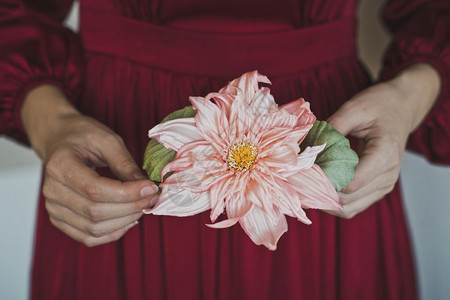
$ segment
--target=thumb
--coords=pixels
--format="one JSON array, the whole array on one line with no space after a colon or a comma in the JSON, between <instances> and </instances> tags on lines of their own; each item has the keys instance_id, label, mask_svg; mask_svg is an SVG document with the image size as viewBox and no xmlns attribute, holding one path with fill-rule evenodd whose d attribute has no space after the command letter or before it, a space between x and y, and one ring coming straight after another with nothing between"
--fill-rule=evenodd
<instances>
[{"instance_id":1,"label":"thumb","mask_svg":"<svg viewBox=\"0 0 450 300\"><path fill-rule=\"evenodd\" d=\"M115 142L110 143L103 148L102 153L103 157L108 165L110 169L115 176L122 181L130 181L144 179L148 178L143 174L141 169L137 165L125 145L122 139L119 137L113 141Z\"/></svg>"},{"instance_id":2,"label":"thumb","mask_svg":"<svg viewBox=\"0 0 450 300\"><path fill-rule=\"evenodd\" d=\"M332 125L334 129L338 131L345 136L356 131L357 131L363 127L365 123L362 116L357 110L355 106L352 101L348 101L341 106L336 112L327 119L327 122Z\"/></svg>"}]
</instances>

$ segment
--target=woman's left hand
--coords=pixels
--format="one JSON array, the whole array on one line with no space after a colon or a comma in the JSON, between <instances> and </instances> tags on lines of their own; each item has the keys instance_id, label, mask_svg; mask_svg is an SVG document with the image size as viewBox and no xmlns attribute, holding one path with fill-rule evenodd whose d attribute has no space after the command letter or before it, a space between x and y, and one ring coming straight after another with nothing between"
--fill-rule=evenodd
<instances>
[{"instance_id":1,"label":"woman's left hand","mask_svg":"<svg viewBox=\"0 0 450 300\"><path fill-rule=\"evenodd\" d=\"M359 93L349 100L333 115L327 120L334 128L343 134L356 137L360 142L358 154L361 159L355 170L355 179L339 192L340 201L343 205L343 211L327 211L330 213L343 218L349 219L366 209L393 189L398 179L403 154L408 136L421 123L436 101L440 88L440 79L437 71L427 64L416 64L406 69L390 81L375 85Z\"/></svg>"}]
</instances>

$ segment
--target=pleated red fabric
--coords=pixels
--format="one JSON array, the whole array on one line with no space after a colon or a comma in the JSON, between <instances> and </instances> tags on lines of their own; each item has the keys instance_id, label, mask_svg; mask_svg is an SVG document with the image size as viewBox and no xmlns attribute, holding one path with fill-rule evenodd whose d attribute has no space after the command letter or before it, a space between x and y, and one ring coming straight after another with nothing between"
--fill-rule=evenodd
<instances>
[{"instance_id":1,"label":"pleated red fabric","mask_svg":"<svg viewBox=\"0 0 450 300\"><path fill-rule=\"evenodd\" d=\"M0 131L26 143L19 115L20 106L27 91L40 83L52 83L63 89L80 111L105 123L121 136L139 165L148 140L146 132L170 112L189 104L188 97L192 95L202 96L221 87L244 72L257 69L272 80L271 91L279 104L303 97L311 102L311 109L319 119L326 119L353 95L370 84L370 79L356 57L355 34L357 1L293 0L274 1L140 0L81 0L80 36L63 28L59 22L70 6L71 1L38 0L34 1L3 0L0 9ZM219 230L208 228L209 213L183 218L146 215L120 241L93 248L87 248L66 236L50 224L42 196L39 206L32 280L32 299L344 299L416 299L414 264L398 185L390 194L351 220L339 219L318 210L307 210L313 225L307 226L293 219L288 220L289 231L281 238L275 253L253 243L239 226ZM384 15L395 37L387 56L382 78L387 79L406 66L418 62L428 62L438 70L443 80L441 95L435 107L411 139L410 146L435 162L450 163L450 100L448 84L450 76L449 1L397 1L389 2ZM110 176L108 170L100 170L104 176Z\"/></svg>"}]
</instances>

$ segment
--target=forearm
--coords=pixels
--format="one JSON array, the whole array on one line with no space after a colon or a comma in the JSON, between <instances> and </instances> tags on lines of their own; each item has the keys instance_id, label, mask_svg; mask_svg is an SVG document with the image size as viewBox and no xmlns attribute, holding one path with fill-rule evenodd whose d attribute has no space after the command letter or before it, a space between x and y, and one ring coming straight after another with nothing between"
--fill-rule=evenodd
<instances>
[{"instance_id":1,"label":"forearm","mask_svg":"<svg viewBox=\"0 0 450 300\"><path fill-rule=\"evenodd\" d=\"M71 115L80 114L68 101L63 92L55 86L49 85L41 85L30 91L26 97L21 109L21 117L23 125L32 146L41 159L45 160L48 155L45 145L47 141L58 128L59 124L59 120Z\"/></svg>"},{"instance_id":2,"label":"forearm","mask_svg":"<svg viewBox=\"0 0 450 300\"><path fill-rule=\"evenodd\" d=\"M409 123L410 133L416 129L433 107L439 95L441 87L441 80L439 74L434 68L427 64L414 64L401 72L395 77L387 83L395 88L400 93L405 104L403 106L410 118L410 125Z\"/></svg>"}]
</instances>

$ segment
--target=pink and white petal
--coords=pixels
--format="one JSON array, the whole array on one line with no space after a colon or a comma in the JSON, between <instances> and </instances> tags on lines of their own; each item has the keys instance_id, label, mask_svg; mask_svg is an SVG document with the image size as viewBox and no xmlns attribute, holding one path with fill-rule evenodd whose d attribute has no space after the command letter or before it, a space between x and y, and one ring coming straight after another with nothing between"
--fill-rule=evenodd
<instances>
[{"instance_id":1,"label":"pink and white petal","mask_svg":"<svg viewBox=\"0 0 450 300\"><path fill-rule=\"evenodd\" d=\"M260 245L264 245L270 250L276 250L278 239L288 230L287 223L285 216L275 208L276 219L269 217L262 209L257 206L253 206L251 210L239 221L242 228L252 240L255 244Z\"/></svg>"},{"instance_id":2,"label":"pink and white petal","mask_svg":"<svg viewBox=\"0 0 450 300\"><path fill-rule=\"evenodd\" d=\"M298 117L298 124L299 126L312 124L315 122L316 118L312 113L310 109L310 103L305 101L303 98L301 98L297 100L281 106L280 108L289 112L289 113L294 115Z\"/></svg>"},{"instance_id":3,"label":"pink and white petal","mask_svg":"<svg viewBox=\"0 0 450 300\"><path fill-rule=\"evenodd\" d=\"M209 142L205 140L200 140L202 141L198 141L186 144L179 149L176 156L177 158L186 157L193 157L191 156L199 157L197 156L202 155L205 157L216 154L217 152L215 148L213 148Z\"/></svg>"},{"instance_id":4,"label":"pink and white petal","mask_svg":"<svg viewBox=\"0 0 450 300\"><path fill-rule=\"evenodd\" d=\"M249 210L253 207L253 203L247 200L244 195L243 193L235 193L229 197L225 202L227 217L230 219L238 218L238 219L242 217L249 212Z\"/></svg>"},{"instance_id":5,"label":"pink and white petal","mask_svg":"<svg viewBox=\"0 0 450 300\"><path fill-rule=\"evenodd\" d=\"M210 209L210 205L209 198L207 193L194 193L187 189L179 189L165 186L162 191L159 200L153 208L142 211L147 214L176 216L181 217L195 215Z\"/></svg>"},{"instance_id":6,"label":"pink and white petal","mask_svg":"<svg viewBox=\"0 0 450 300\"><path fill-rule=\"evenodd\" d=\"M294 128L298 125L298 117L294 115L289 113L285 110L281 109L271 115L271 119L270 120L267 124L267 128L275 127L279 127Z\"/></svg>"},{"instance_id":7,"label":"pink and white petal","mask_svg":"<svg viewBox=\"0 0 450 300\"><path fill-rule=\"evenodd\" d=\"M195 117L195 122L199 132L203 137L203 138L210 142L213 147L219 150L226 151L228 148L229 141L228 132L228 121L226 117L226 112L221 111L219 107L208 99L200 97L189 97L193 107L197 112Z\"/></svg>"},{"instance_id":8,"label":"pink and white petal","mask_svg":"<svg viewBox=\"0 0 450 300\"><path fill-rule=\"evenodd\" d=\"M268 130L262 134L258 143L258 147L261 149L259 157L275 156L275 160L279 156L284 156L285 154L283 153L284 149L281 149L282 146L287 146L291 149L296 150L296 157L300 150L298 139L305 135L305 131L301 128L289 129L291 128L273 128Z\"/></svg>"},{"instance_id":9,"label":"pink and white petal","mask_svg":"<svg viewBox=\"0 0 450 300\"><path fill-rule=\"evenodd\" d=\"M326 144L322 144L324 145L309 147L309 146L304 149L300 154L298 154L296 163L289 166L288 168L284 169L284 173L286 177L286 178L294 175L298 172L309 169L313 166L316 160L318 154L325 148Z\"/></svg>"},{"instance_id":10,"label":"pink and white petal","mask_svg":"<svg viewBox=\"0 0 450 300\"><path fill-rule=\"evenodd\" d=\"M217 229L221 229L230 227L236 224L239 220L239 218L234 218L232 219L228 219L212 224L205 224L209 227Z\"/></svg>"},{"instance_id":11,"label":"pink and white petal","mask_svg":"<svg viewBox=\"0 0 450 300\"><path fill-rule=\"evenodd\" d=\"M249 172L245 172L241 173L235 174L230 182L229 189L231 193L227 198L225 202L227 216L229 219L242 217L252 207L252 203L245 198L245 193L250 177Z\"/></svg>"},{"instance_id":12,"label":"pink and white petal","mask_svg":"<svg viewBox=\"0 0 450 300\"><path fill-rule=\"evenodd\" d=\"M266 87L261 88L255 92L254 96L250 104L251 109L252 108L256 115L265 115L273 113L277 111L278 111L278 106L275 101L273 96L270 93L270 89Z\"/></svg>"},{"instance_id":13,"label":"pink and white petal","mask_svg":"<svg viewBox=\"0 0 450 300\"><path fill-rule=\"evenodd\" d=\"M280 108L285 110L291 114L298 116L306 109L310 110L309 109L309 103L304 100L304 98L300 98L296 100L280 106Z\"/></svg>"},{"instance_id":14,"label":"pink and white petal","mask_svg":"<svg viewBox=\"0 0 450 300\"><path fill-rule=\"evenodd\" d=\"M276 214L274 211L274 205L273 182L273 178L263 173L257 172L253 172L252 175L253 178L248 182L245 193L245 199L250 202L259 207L266 212L269 217L276 219Z\"/></svg>"},{"instance_id":15,"label":"pink and white petal","mask_svg":"<svg viewBox=\"0 0 450 300\"><path fill-rule=\"evenodd\" d=\"M215 103L219 108L221 110L226 113L227 117L228 116L230 111L231 105L235 99L235 95L231 93L211 93L206 96L206 99L210 99L214 101Z\"/></svg>"},{"instance_id":16,"label":"pink and white petal","mask_svg":"<svg viewBox=\"0 0 450 300\"><path fill-rule=\"evenodd\" d=\"M312 223L306 215L305 211L303 210L301 201L300 201L298 193L286 182L275 177L274 184L275 188L274 189L274 199L275 205L279 208L281 213L296 218L303 223L308 225Z\"/></svg>"},{"instance_id":17,"label":"pink and white petal","mask_svg":"<svg viewBox=\"0 0 450 300\"><path fill-rule=\"evenodd\" d=\"M291 186L299 195L303 207L307 208L311 208L333 210L341 210L342 206L339 201L338 195L329 179L318 165L314 164L310 169L303 170L289 177L288 178L288 182Z\"/></svg>"},{"instance_id":18,"label":"pink and white petal","mask_svg":"<svg viewBox=\"0 0 450 300\"><path fill-rule=\"evenodd\" d=\"M268 155L283 144L288 136L292 130L291 128L271 128L261 134L257 143L258 148L259 152L258 156L263 157Z\"/></svg>"},{"instance_id":19,"label":"pink and white petal","mask_svg":"<svg viewBox=\"0 0 450 300\"><path fill-rule=\"evenodd\" d=\"M218 216L223 213L225 205L226 200L231 197L232 191L229 187L232 184L233 176L230 176L219 181L215 183L217 184L212 185L209 191L210 195L211 209L210 217L212 222L215 222Z\"/></svg>"},{"instance_id":20,"label":"pink and white petal","mask_svg":"<svg viewBox=\"0 0 450 300\"><path fill-rule=\"evenodd\" d=\"M297 167L299 171L301 170L308 169L312 167L316 159L318 154L323 151L326 146L326 142L325 144L317 146L307 147L298 155L298 160Z\"/></svg>"},{"instance_id":21,"label":"pink and white petal","mask_svg":"<svg viewBox=\"0 0 450 300\"><path fill-rule=\"evenodd\" d=\"M160 188L170 187L171 189L175 188L180 189L195 189L199 187L203 181L204 175L200 173L195 172L191 172L191 169L184 169L186 170L176 172L170 176L163 182L160 184Z\"/></svg>"},{"instance_id":22,"label":"pink and white petal","mask_svg":"<svg viewBox=\"0 0 450 300\"><path fill-rule=\"evenodd\" d=\"M191 157L182 157L180 158L176 158L172 161L167 164L162 170L161 172L161 176L163 179L165 175L170 172L175 171L182 171L186 169L191 168L193 164L192 161Z\"/></svg>"},{"instance_id":23,"label":"pink and white petal","mask_svg":"<svg viewBox=\"0 0 450 300\"><path fill-rule=\"evenodd\" d=\"M203 136L200 133L196 126L195 118L181 118L179 119L171 120L157 125L150 130L148 134L150 138L154 138L165 147L177 151L184 145L195 141L204 140Z\"/></svg>"},{"instance_id":24,"label":"pink and white petal","mask_svg":"<svg viewBox=\"0 0 450 300\"><path fill-rule=\"evenodd\" d=\"M243 93L244 101L249 104L252 99L254 94L259 88L259 83L271 84L270 80L265 76L260 74L256 71L252 71L244 74L228 83L225 87L220 90L219 93L236 93L236 86Z\"/></svg>"},{"instance_id":25,"label":"pink and white petal","mask_svg":"<svg viewBox=\"0 0 450 300\"><path fill-rule=\"evenodd\" d=\"M251 122L257 117L249 106L249 105L244 102L242 97L237 96L233 103L232 103L228 120L229 120L229 129L230 143L245 136L249 133Z\"/></svg>"}]
</instances>

